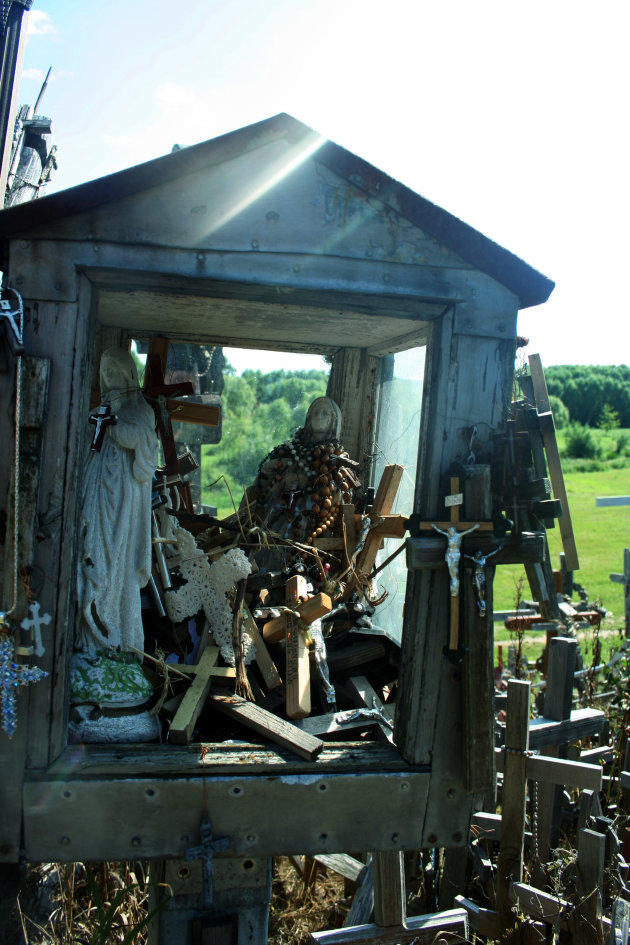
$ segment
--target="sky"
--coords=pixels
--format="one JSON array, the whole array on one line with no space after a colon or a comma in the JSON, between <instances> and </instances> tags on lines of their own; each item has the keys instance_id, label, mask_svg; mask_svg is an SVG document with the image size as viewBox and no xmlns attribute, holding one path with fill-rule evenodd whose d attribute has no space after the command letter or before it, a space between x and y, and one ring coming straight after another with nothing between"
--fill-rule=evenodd
<instances>
[{"instance_id":1,"label":"sky","mask_svg":"<svg viewBox=\"0 0 630 945\"><path fill-rule=\"evenodd\" d=\"M174 144L192 145L285 111L364 159L513 252L557 283L547 304L521 311L517 330L531 340L525 353L540 353L543 364L630 364L629 301L624 289L629 250L627 228L630 217L630 135L627 130L630 59L626 50L630 11L627 0L470 0L195 0L108 0L105 4L77 0L33 0L19 101L33 105L49 65L53 72L39 111L52 119L60 166L46 192L51 193L168 153Z\"/></svg>"}]
</instances>

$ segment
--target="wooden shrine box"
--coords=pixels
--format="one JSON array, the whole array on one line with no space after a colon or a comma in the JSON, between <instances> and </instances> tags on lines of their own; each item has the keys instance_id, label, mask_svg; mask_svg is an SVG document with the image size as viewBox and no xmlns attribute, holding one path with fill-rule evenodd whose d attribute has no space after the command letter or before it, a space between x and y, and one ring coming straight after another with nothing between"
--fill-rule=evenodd
<instances>
[{"instance_id":1,"label":"wooden shrine box","mask_svg":"<svg viewBox=\"0 0 630 945\"><path fill-rule=\"evenodd\" d=\"M369 452L379 389L379 365L387 354L427 345L415 510L425 522L444 518L444 482L452 463L466 450L465 430L501 431L512 392L517 311L545 301L554 285L503 248L287 115L280 116L106 177L0 213L4 283L19 292L24 302L24 359L19 566L33 565L32 579L43 612L53 614L42 659L25 659L48 671L47 679L18 691L18 728L12 739L0 732L0 860L65 861L179 857L198 836L205 798L216 835L229 836L233 856L455 846L465 842L478 785L466 777L466 751L492 761L491 613L470 650L476 660L453 664L442 655L448 632L448 575L445 567L409 571L404 620L395 748L386 743L330 742L316 761L307 762L269 746L211 745L203 755L199 745L67 745L68 675L75 616L76 537L84 439L93 369L104 347L154 335L194 342L331 355L329 392L344 413L344 443L352 456ZM6 350L0 380L4 453L0 493L1 516L11 535L14 360ZM474 686L478 709L472 729L462 710L464 685ZM8 536L4 546L4 610L11 597L12 547ZM27 612L20 587L19 617Z\"/></svg>"}]
</instances>

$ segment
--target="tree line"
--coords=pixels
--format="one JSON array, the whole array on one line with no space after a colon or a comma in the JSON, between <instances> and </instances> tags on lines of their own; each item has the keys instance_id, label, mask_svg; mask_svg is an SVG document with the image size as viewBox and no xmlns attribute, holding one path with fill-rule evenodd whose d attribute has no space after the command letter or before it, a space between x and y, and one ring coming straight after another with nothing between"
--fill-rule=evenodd
<instances>
[{"instance_id":1,"label":"tree line","mask_svg":"<svg viewBox=\"0 0 630 945\"><path fill-rule=\"evenodd\" d=\"M269 372L247 369L237 376L233 367L227 363L225 370L225 384L222 394L222 422L223 434L220 444L203 446L202 469L202 489L205 501L218 506L223 515L230 513L230 502L225 483L229 485L237 506L242 498L243 488L252 484L256 477L260 463L273 448L288 438L304 424L308 407L315 398L326 393L328 375L326 371L313 369L292 371L280 370ZM220 477L225 477L213 487L213 482Z\"/></svg>"},{"instance_id":2,"label":"tree line","mask_svg":"<svg viewBox=\"0 0 630 945\"><path fill-rule=\"evenodd\" d=\"M546 368L546 377L549 394L560 399L568 411L571 422L593 427L604 425L608 419L614 416L619 427L630 427L630 366L555 365Z\"/></svg>"}]
</instances>

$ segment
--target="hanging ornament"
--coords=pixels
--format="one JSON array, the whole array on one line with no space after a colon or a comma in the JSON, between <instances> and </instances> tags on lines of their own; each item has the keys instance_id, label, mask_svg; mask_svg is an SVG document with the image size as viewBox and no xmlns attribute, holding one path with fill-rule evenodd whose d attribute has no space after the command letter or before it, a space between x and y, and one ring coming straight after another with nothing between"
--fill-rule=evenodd
<instances>
[{"instance_id":1,"label":"hanging ornament","mask_svg":"<svg viewBox=\"0 0 630 945\"><path fill-rule=\"evenodd\" d=\"M14 640L9 635L3 635L0 639L0 723L6 734L10 737L15 733L17 722L16 694L18 687L43 679L49 674L37 667L19 665L15 661L15 647Z\"/></svg>"}]
</instances>

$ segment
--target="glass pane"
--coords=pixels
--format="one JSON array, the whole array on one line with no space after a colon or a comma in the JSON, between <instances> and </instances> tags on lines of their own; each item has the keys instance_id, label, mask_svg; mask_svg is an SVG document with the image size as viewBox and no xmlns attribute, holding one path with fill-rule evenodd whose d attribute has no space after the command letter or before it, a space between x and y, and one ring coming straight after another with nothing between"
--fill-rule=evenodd
<instances>
[{"instance_id":1,"label":"glass pane","mask_svg":"<svg viewBox=\"0 0 630 945\"><path fill-rule=\"evenodd\" d=\"M418 452L425 356L425 347L418 347L384 357L381 361L381 396L376 436L375 488L386 465L393 463L405 466L393 511L406 516L412 514ZM377 608L372 619L375 629L379 629L398 642L401 638L407 574L405 555L404 551L376 577L379 593L387 592L387 598ZM385 539L377 564L384 561L399 548L404 539Z\"/></svg>"}]
</instances>

